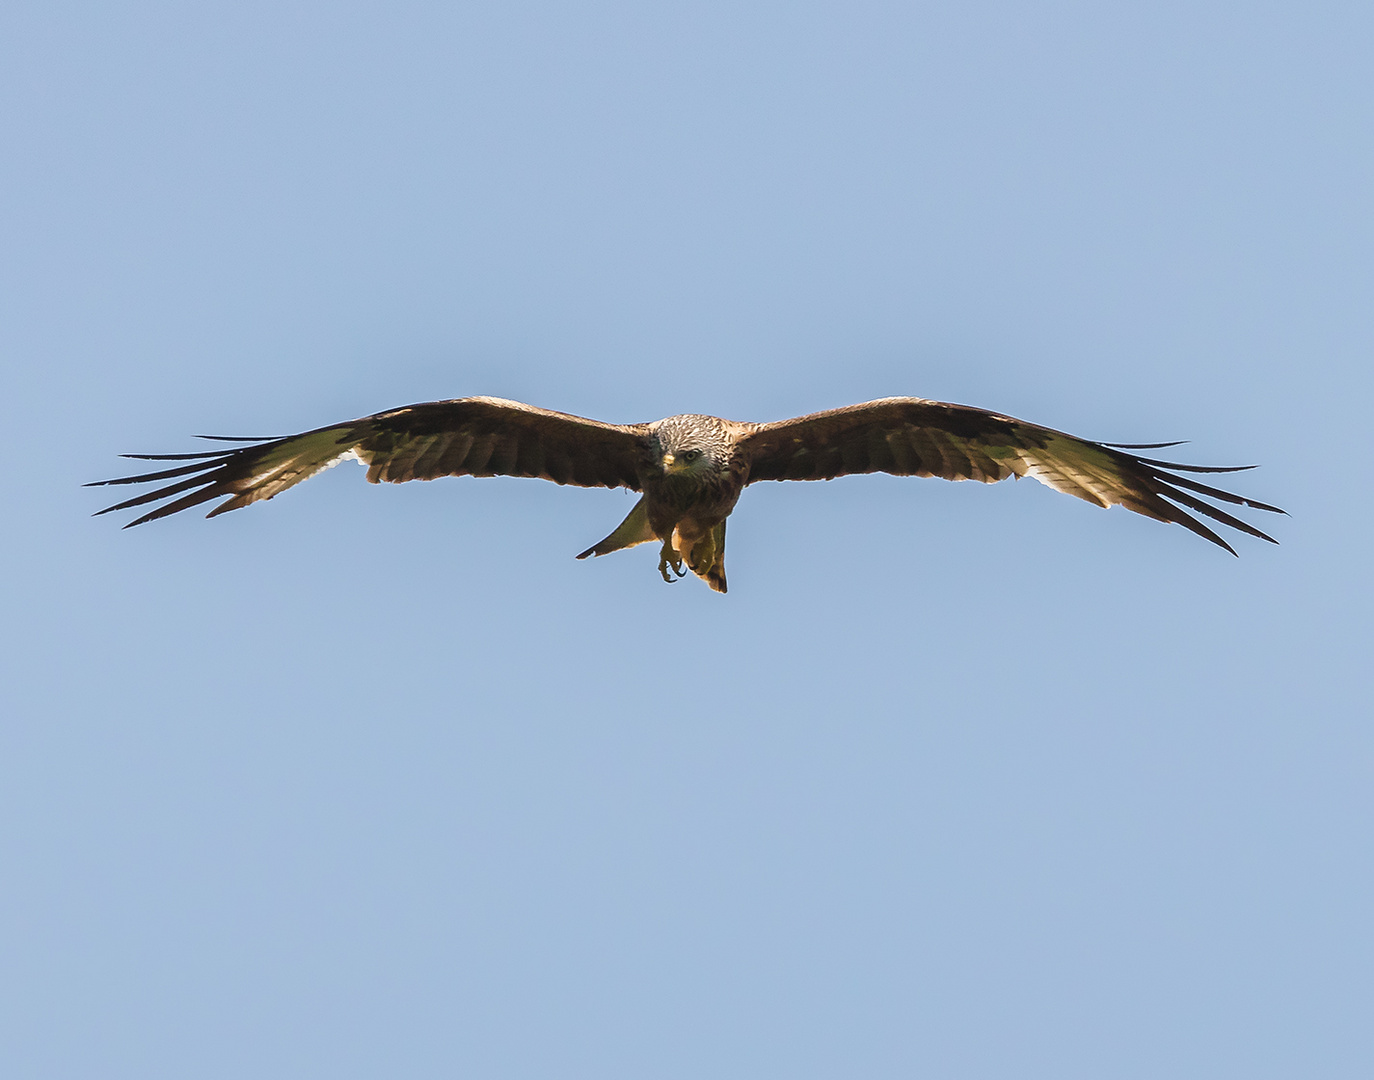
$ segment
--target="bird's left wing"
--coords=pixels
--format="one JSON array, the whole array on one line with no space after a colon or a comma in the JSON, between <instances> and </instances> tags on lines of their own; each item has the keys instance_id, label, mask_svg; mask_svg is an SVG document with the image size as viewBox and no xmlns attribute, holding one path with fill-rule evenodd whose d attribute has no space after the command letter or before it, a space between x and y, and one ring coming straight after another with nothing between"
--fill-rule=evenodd
<instances>
[{"instance_id":1,"label":"bird's left wing","mask_svg":"<svg viewBox=\"0 0 1374 1080\"><path fill-rule=\"evenodd\" d=\"M1029 475L1050 487L1104 507L1118 504L1157 520L1177 523L1235 554L1229 544L1183 507L1271 543L1276 540L1197 496L1282 514L1280 509L1194 481L1177 473L1220 473L1241 471L1247 467L1208 467L1179 464L1138 456L1130 452L1178 444L1125 445L1094 442L985 410L915 398L889 398L754 427L736 446L749 463L748 481L828 479L843 475L875 472L989 482Z\"/></svg>"},{"instance_id":2,"label":"bird's left wing","mask_svg":"<svg viewBox=\"0 0 1374 1080\"><path fill-rule=\"evenodd\" d=\"M89 486L173 482L102 510L101 514L168 500L125 526L142 524L223 496L224 500L208 514L212 516L272 497L345 458L357 458L367 466L369 482L397 482L457 475L538 477L583 487L626 487L636 491L646 425L613 425L496 398L477 397L413 405L284 438L264 440L229 440L249 443L226 451L173 455L125 455L137 459L191 462L150 473L104 481Z\"/></svg>"}]
</instances>

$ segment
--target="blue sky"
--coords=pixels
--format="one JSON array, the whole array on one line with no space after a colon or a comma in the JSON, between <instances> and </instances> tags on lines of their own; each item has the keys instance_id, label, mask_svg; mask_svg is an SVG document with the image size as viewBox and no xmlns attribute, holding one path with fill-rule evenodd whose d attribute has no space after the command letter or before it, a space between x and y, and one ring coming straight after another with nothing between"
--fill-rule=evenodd
<instances>
[{"instance_id":1,"label":"blue sky","mask_svg":"<svg viewBox=\"0 0 1374 1080\"><path fill-rule=\"evenodd\" d=\"M6 429L0 674L0 1070L11 1076L953 1077L1363 1077L1374 1049L1370 558L1363 468L1374 367L1374 16L1361 4L697 4L35 4L0 11L0 416ZM1189 461L1262 464L1234 486L1291 512L1271 525L1280 548L1239 537L1237 560L1176 528L1018 483L993 487L876 477L750 488L730 524L730 595L659 581L649 548L575 563L630 507L628 495L504 479L371 487L347 464L272 502L208 522L192 514L122 533L83 483L119 473L117 453L190 451L194 434L280 435L420 400L488 393L619 422L693 411L758 420L906 393L978 405L1110 442L1190 438Z\"/></svg>"}]
</instances>

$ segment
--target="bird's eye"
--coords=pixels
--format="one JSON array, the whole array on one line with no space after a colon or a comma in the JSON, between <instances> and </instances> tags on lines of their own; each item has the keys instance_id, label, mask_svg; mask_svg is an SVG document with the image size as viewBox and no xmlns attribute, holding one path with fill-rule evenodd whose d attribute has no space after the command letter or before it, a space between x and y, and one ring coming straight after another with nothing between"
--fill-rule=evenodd
<instances>
[{"instance_id":1,"label":"bird's eye","mask_svg":"<svg viewBox=\"0 0 1374 1080\"><path fill-rule=\"evenodd\" d=\"M685 452L683 456L685 461L693 462L701 457L701 451L693 449Z\"/></svg>"}]
</instances>

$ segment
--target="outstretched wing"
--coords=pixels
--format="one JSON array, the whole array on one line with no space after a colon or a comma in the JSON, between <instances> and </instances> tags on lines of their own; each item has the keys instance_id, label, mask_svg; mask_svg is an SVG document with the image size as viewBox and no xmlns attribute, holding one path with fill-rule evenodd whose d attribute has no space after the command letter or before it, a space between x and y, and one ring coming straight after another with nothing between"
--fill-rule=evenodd
<instances>
[{"instance_id":1,"label":"outstretched wing","mask_svg":"<svg viewBox=\"0 0 1374 1080\"><path fill-rule=\"evenodd\" d=\"M638 468L647 425L612 425L497 398L478 397L413 405L289 437L267 440L225 440L251 443L225 451L194 454L124 456L146 460L187 461L191 463L144 474L98 482L91 486L173 482L102 510L101 514L168 500L125 526L139 525L223 496L225 500L206 515L211 517L271 497L346 458L355 457L368 466L367 480L374 483L464 475L537 477L584 487L639 487Z\"/></svg>"},{"instance_id":2,"label":"outstretched wing","mask_svg":"<svg viewBox=\"0 0 1374 1080\"><path fill-rule=\"evenodd\" d=\"M1235 554L1229 544L1184 508L1272 543L1273 538L1197 496L1277 513L1284 511L1175 474L1236 472L1250 467L1208 467L1185 465L1136 456L1128 451L1154 449L1177 443L1131 445L1098 443L980 409L913 398L889 398L755 427L737 446L749 463L749 481L830 479L842 475L874 472L994 482L1013 476L1031 476L1050 487L1104 507L1119 504L1156 520L1175 522Z\"/></svg>"}]
</instances>

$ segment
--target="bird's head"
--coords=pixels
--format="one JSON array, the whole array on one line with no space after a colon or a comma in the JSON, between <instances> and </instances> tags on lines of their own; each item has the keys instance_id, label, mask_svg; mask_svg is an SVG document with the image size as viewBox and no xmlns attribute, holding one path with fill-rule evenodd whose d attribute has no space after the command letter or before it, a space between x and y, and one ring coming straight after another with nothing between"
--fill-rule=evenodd
<instances>
[{"instance_id":1,"label":"bird's head","mask_svg":"<svg viewBox=\"0 0 1374 1080\"><path fill-rule=\"evenodd\" d=\"M720 421L712 417L688 415L670 417L658 423L654 431L658 453L658 463L664 475L686 479L706 480L728 471L731 444L728 433Z\"/></svg>"}]
</instances>

